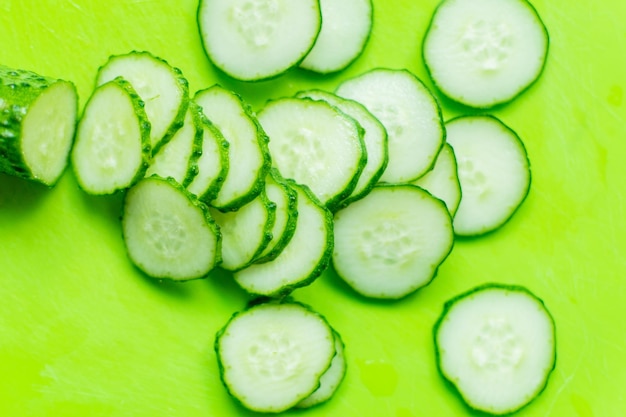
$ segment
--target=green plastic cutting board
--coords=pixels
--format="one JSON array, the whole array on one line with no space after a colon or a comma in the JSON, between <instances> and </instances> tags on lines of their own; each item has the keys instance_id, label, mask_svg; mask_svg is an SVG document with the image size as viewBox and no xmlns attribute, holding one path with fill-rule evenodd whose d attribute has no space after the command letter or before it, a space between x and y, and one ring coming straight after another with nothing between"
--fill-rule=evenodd
<instances>
[{"instance_id":1,"label":"green plastic cutting board","mask_svg":"<svg viewBox=\"0 0 626 417\"><path fill-rule=\"evenodd\" d=\"M492 111L520 134L528 149L533 177L530 195L512 220L497 232L480 239L459 241L432 284L399 302L372 302L357 296L332 273L327 273L310 286L296 291L293 296L321 311L343 336L347 347L348 373L336 396L324 406L286 415L311 416L454 416L472 414L436 372L431 330L445 300L482 282L493 281L525 285L543 299L557 322L558 360L545 392L519 416L622 416L626 411L626 143L626 2L538 0L534 2L549 31L551 40L548 63L541 80L515 102ZM2 174L0 180L0 416L220 416L253 415L234 403L220 384L213 344L215 332L249 300L226 273L215 273L207 279L181 284L153 281L135 270L125 255L119 220L122 196L90 197L79 190L70 168L53 190ZM291 94L306 87L334 89L340 81L378 66L410 69L430 85L420 56L420 41L437 1L375 0L374 30L363 57L339 75L323 77L297 71L269 82L246 84L233 81L216 72L203 54L195 19L197 1L139 0L5 0L0 3L0 63L74 81L83 106L91 91L97 69L110 55L145 49L179 67L189 80L192 93L217 82L242 94L258 110L267 99ZM442 99L446 119L465 111Z\"/></svg>"}]
</instances>

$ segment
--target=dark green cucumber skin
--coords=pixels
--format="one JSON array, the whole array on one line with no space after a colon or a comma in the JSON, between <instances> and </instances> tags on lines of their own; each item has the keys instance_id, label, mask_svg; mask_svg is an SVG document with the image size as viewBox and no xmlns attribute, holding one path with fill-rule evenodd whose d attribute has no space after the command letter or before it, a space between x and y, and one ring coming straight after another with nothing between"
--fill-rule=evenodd
<instances>
[{"instance_id":1,"label":"dark green cucumber skin","mask_svg":"<svg viewBox=\"0 0 626 417\"><path fill-rule=\"evenodd\" d=\"M169 62L147 51L142 51L134 50L126 54L116 55L109 56L107 62L98 69L98 74L112 62L119 59L123 59L129 56L145 56L157 62L160 62L169 68L181 91L183 99L179 108L177 114L162 138L152 147L152 155L155 155L163 145L167 143L173 136L183 125L185 114L189 105L189 84L187 80L180 69L169 64ZM96 83L98 82L99 74L96 78Z\"/></svg>"},{"instance_id":2,"label":"dark green cucumber skin","mask_svg":"<svg viewBox=\"0 0 626 417\"><path fill-rule=\"evenodd\" d=\"M15 69L0 65L0 98L5 101L5 105L0 108L0 172L40 183L52 187L59 178L50 183L44 182L40 179L35 177L23 159L21 147L22 122L34 100L45 90L53 84L59 82L68 84L77 95L76 89L73 83L40 75L34 72L22 69Z\"/></svg>"},{"instance_id":3,"label":"dark green cucumber skin","mask_svg":"<svg viewBox=\"0 0 626 417\"><path fill-rule=\"evenodd\" d=\"M520 2L525 4L537 17L537 20L546 38L546 48L542 65L538 72L536 77L529 84L507 99L496 102L486 105L478 106L467 103L461 99L453 97L454 95L441 88L436 79L433 75L424 54L427 37L433 26L433 21L438 9L447 1L442 0L436 7L431 16L427 29L425 30L421 45L421 57L428 75L434 86L439 92L453 103L460 106L472 109L480 109L484 110L502 107L512 102L533 86L541 76L546 66L548 53L550 48L550 38L548 30L535 7L528 0L520 0Z\"/></svg>"},{"instance_id":4,"label":"dark green cucumber skin","mask_svg":"<svg viewBox=\"0 0 626 417\"><path fill-rule=\"evenodd\" d=\"M327 238L324 252L317 263L310 272L308 276L304 277L298 281L284 286L273 292L263 295L268 297L280 299L290 295L295 290L307 286L311 284L326 271L331 263L331 258L334 247L334 241L333 214L315 195L306 185L296 183L294 180L286 179L291 188L298 189L312 202L317 206L318 210L321 210L323 214L327 231Z\"/></svg>"},{"instance_id":5,"label":"dark green cucumber skin","mask_svg":"<svg viewBox=\"0 0 626 417\"><path fill-rule=\"evenodd\" d=\"M297 193L281 175L276 168L272 167L268 175L270 175L273 179L286 193L288 202L288 220L284 231L282 235L275 245L273 249L264 256L256 260L255 263L261 263L273 260L279 255L294 235L296 227L298 214L297 207Z\"/></svg>"},{"instance_id":6,"label":"dark green cucumber skin","mask_svg":"<svg viewBox=\"0 0 626 417\"><path fill-rule=\"evenodd\" d=\"M509 415L515 413L533 402L544 391L547 386L550 375L556 367L557 353L557 349L556 326L554 318L545 305L544 301L527 288L521 285L492 282L487 282L455 296L445 302L442 311L433 326L433 339L435 358L438 372L448 386L462 399L464 404L471 410L486 415ZM474 408L470 402L466 400L462 393L454 382L444 372L441 365L441 355L437 340L439 329L448 312L453 308L456 303L479 292L491 289L496 289L508 291L525 293L531 297L541 306L548 317L552 325L552 335L554 342L554 349L551 369L547 371L543 385L538 390L532 398L526 403L521 405L517 408L500 414L495 414L478 408Z\"/></svg>"},{"instance_id":7,"label":"dark green cucumber skin","mask_svg":"<svg viewBox=\"0 0 626 417\"><path fill-rule=\"evenodd\" d=\"M204 114L202 111L199 116L200 118L199 122L202 124L203 129L210 130L215 138L219 142L217 147L220 154L221 168L219 173L202 193L197 197L202 201L208 205L216 197L220 190L230 169L229 156L229 149L230 145L221 132Z\"/></svg>"},{"instance_id":8,"label":"dark green cucumber skin","mask_svg":"<svg viewBox=\"0 0 626 417\"><path fill-rule=\"evenodd\" d=\"M528 168L528 183L525 192L517 205L507 218L503 219L501 223L481 232L469 235L456 234L457 238L468 239L477 238L491 234L497 231L509 222L509 221L520 208L528 196L530 192L532 180L532 172L531 165L525 145L517 133L510 127L496 117L490 114L484 114L479 116L465 115L455 117L446 122L447 123L466 118L485 117L495 121L514 136L526 160Z\"/></svg>"},{"instance_id":9,"label":"dark green cucumber skin","mask_svg":"<svg viewBox=\"0 0 626 417\"><path fill-rule=\"evenodd\" d=\"M220 347L220 342L230 323L241 315L246 313L256 308L274 304L275 305L289 304L299 306L322 319L331 330L334 337L339 337L343 346L343 341L338 333L330 324L325 316L318 312L309 305L295 300L291 297L286 296L282 298L264 297L259 297L251 300L243 310L233 313L224 326L217 331L214 339L213 348L216 355L219 372L219 377L229 396L240 405L247 409L246 405L235 395L231 391L224 377L225 371L225 367L221 360ZM332 356L328 366L329 368L332 361ZM344 355L345 353L345 344L344 346ZM309 395L315 391L314 389Z\"/></svg>"},{"instance_id":10,"label":"dark green cucumber skin","mask_svg":"<svg viewBox=\"0 0 626 417\"><path fill-rule=\"evenodd\" d=\"M156 175L148 177L142 177L139 181L160 181L175 189L180 193L187 198L190 203L201 211L205 219L208 226L216 237L216 256L213 268L217 267L221 262L221 231L210 213L207 205L201 201L193 194L187 190L179 183L172 178L163 178ZM141 273L154 279L176 282L177 283L185 282L207 278L209 275L186 279L177 279L166 276L151 276L147 274L138 266L133 263ZM123 223L125 219L124 213L126 201L126 195L122 206L122 210L120 217L122 224L122 230L124 230ZM122 236L126 248L126 242L122 234Z\"/></svg>"},{"instance_id":11,"label":"dark green cucumber skin","mask_svg":"<svg viewBox=\"0 0 626 417\"><path fill-rule=\"evenodd\" d=\"M218 84L216 84L208 88L196 92L193 99L195 102L202 94L208 94L216 90L230 95L239 105L245 116L255 127L257 134L257 141L263 157L263 162L258 172L256 179L248 190L244 194L225 203L217 205L214 199L209 203L221 211L231 211L236 210L256 198L264 188L264 180L271 166L271 159L268 144L270 139L261 125L252 107L241 95ZM224 139L228 142L228 137ZM219 129L219 125L215 126Z\"/></svg>"},{"instance_id":12,"label":"dark green cucumber skin","mask_svg":"<svg viewBox=\"0 0 626 417\"><path fill-rule=\"evenodd\" d=\"M152 159L152 152L150 136L151 125L149 121L144 108L145 104L136 92L130 83L121 77L118 77L113 80L101 85L95 89L84 107L84 112L88 111L90 103L94 96L103 88L110 84L114 84L126 94L131 102L137 118L139 128L141 136L142 152L142 161L135 175L125 189L128 188L136 183L144 177ZM75 176L77 180L79 187L89 194L90 192L81 182L79 173L75 172ZM114 190L113 193L117 191L122 190Z\"/></svg>"}]
</instances>

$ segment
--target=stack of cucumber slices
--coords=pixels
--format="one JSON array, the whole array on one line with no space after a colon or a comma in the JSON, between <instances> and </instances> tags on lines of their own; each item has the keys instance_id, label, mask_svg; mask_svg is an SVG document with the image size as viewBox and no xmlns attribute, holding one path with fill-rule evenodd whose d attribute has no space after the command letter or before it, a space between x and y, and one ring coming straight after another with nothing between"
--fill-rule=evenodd
<instances>
[{"instance_id":1,"label":"stack of cucumber slices","mask_svg":"<svg viewBox=\"0 0 626 417\"><path fill-rule=\"evenodd\" d=\"M338 332L313 308L290 299L294 290L312 283L330 267L362 298L401 299L428 285L452 250L456 237L477 237L496 231L514 215L530 190L530 162L521 137L496 116L470 110L490 109L514 99L539 77L547 56L548 34L535 9L525 0L443 0L435 11L423 40L423 60L437 91L432 91L409 69L374 68L341 82L333 92L313 88L270 100L260 109L253 109L240 95L217 84L190 94L189 84L180 70L145 50L112 56L98 71L94 90L78 119L76 91L71 83L0 66L0 170L53 186L70 159L79 187L93 196L125 192L121 225L128 258L144 273L152 278L182 281L207 277L217 266L231 273L234 282L258 301L232 317L216 335L215 348L224 386L243 406L262 413L314 406L331 398L346 372L344 344ZM556 358L555 323L542 301L523 286L486 284L448 300L433 330L439 372L455 386L469 407L492 414L509 414L530 403L545 387ZM360 56L372 31L373 7L371 0L241 0L199 0L198 25L206 53L215 66L235 80L256 81L276 77L295 67L326 74L342 70ZM438 93L467 106L468 113L444 121Z\"/></svg>"}]
</instances>

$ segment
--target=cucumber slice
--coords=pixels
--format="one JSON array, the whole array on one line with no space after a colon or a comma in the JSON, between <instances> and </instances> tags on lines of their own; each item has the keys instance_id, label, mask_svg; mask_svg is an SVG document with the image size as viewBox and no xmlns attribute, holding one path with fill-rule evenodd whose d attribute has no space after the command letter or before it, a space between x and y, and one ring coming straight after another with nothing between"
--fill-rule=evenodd
<instances>
[{"instance_id":1,"label":"cucumber slice","mask_svg":"<svg viewBox=\"0 0 626 417\"><path fill-rule=\"evenodd\" d=\"M321 27L321 16L319 0L200 0L197 15L197 20L200 34L206 54L216 67L231 77L245 81L256 81L276 77L299 64L313 47Z\"/></svg>"},{"instance_id":2,"label":"cucumber slice","mask_svg":"<svg viewBox=\"0 0 626 417\"><path fill-rule=\"evenodd\" d=\"M235 313L223 328L216 334L215 349L222 380L229 393L245 407L253 411L278 413L291 408L307 397L317 389L321 377L331 365L331 361L335 353L335 340L332 329L324 318L309 307L293 302L258 304L242 312Z\"/></svg>"},{"instance_id":3,"label":"cucumber slice","mask_svg":"<svg viewBox=\"0 0 626 417\"><path fill-rule=\"evenodd\" d=\"M96 88L86 105L77 128L76 139L71 155L72 163L77 180L81 188L89 194L110 194L130 187L144 176L149 165L151 152L150 141L150 125L144 108L144 104L130 83L121 78L117 78Z\"/></svg>"},{"instance_id":4,"label":"cucumber slice","mask_svg":"<svg viewBox=\"0 0 626 417\"><path fill-rule=\"evenodd\" d=\"M187 185L187 189L195 195L202 201L208 203L213 200L221 188L223 184L229 169L229 144L217 127L201 113L199 118L203 133L201 154L197 161L197 173L191 182Z\"/></svg>"},{"instance_id":5,"label":"cucumber slice","mask_svg":"<svg viewBox=\"0 0 626 417\"><path fill-rule=\"evenodd\" d=\"M531 402L543 391L556 362L556 340L554 320L542 301L524 287L491 283L477 287L446 302L442 313L434 327L434 338L438 368L441 375L455 387L468 406L474 409L497 415L513 413Z\"/></svg>"},{"instance_id":6,"label":"cucumber slice","mask_svg":"<svg viewBox=\"0 0 626 417\"><path fill-rule=\"evenodd\" d=\"M31 71L10 68L0 65L0 172L52 186L56 183L65 170L74 138L77 116L78 98L75 86L72 82L42 76Z\"/></svg>"},{"instance_id":7,"label":"cucumber slice","mask_svg":"<svg viewBox=\"0 0 626 417\"><path fill-rule=\"evenodd\" d=\"M221 188L211 205L222 210L234 210L253 200L263 188L264 179L271 164L267 143L268 138L249 105L237 94L220 86L216 85L196 93L194 100L203 108L204 113L220 131L229 143L229 169Z\"/></svg>"},{"instance_id":8,"label":"cucumber slice","mask_svg":"<svg viewBox=\"0 0 626 417\"><path fill-rule=\"evenodd\" d=\"M210 209L210 213L220 228L222 235L222 262L220 266L224 269L234 271L244 268L254 261L266 247L272 237L271 232L275 221L276 205L268 199L267 194L263 190L256 198L237 210L223 213L215 209Z\"/></svg>"},{"instance_id":9,"label":"cucumber slice","mask_svg":"<svg viewBox=\"0 0 626 417\"><path fill-rule=\"evenodd\" d=\"M335 242L332 260L337 274L357 292L367 297L385 299L397 299L405 296L428 284L434 277L440 264L444 261L452 249L454 238L451 219L444 203L419 187L407 184L401 185L377 185L367 196L338 211L334 217Z\"/></svg>"},{"instance_id":10,"label":"cucumber slice","mask_svg":"<svg viewBox=\"0 0 626 417\"><path fill-rule=\"evenodd\" d=\"M181 281L205 277L216 265L220 260L221 244L219 229L211 217L206 206L174 180L153 176L144 179L128 190L124 202L122 220L123 236L129 258L138 268L151 277Z\"/></svg>"},{"instance_id":11,"label":"cucumber slice","mask_svg":"<svg viewBox=\"0 0 626 417\"><path fill-rule=\"evenodd\" d=\"M388 146L387 133L383 125L361 104L352 100L342 98L332 93L321 90L309 90L298 93L297 97L308 97L315 100L323 100L336 107L354 119L361 125L364 130L363 140L366 149L367 161L356 185L350 196L341 202L341 205L345 205L364 197L380 179L387 166L388 160Z\"/></svg>"},{"instance_id":12,"label":"cucumber slice","mask_svg":"<svg viewBox=\"0 0 626 417\"><path fill-rule=\"evenodd\" d=\"M265 187L268 198L276 205L276 212L275 221L271 233L271 239L265 249L254 262L259 263L274 260L282 251L294 235L298 217L297 206L297 193L281 175L275 168L272 167L265 180Z\"/></svg>"},{"instance_id":13,"label":"cucumber slice","mask_svg":"<svg viewBox=\"0 0 626 417\"><path fill-rule=\"evenodd\" d=\"M445 143L438 155L434 168L412 184L421 187L443 201L446 205L453 218L461 201L461 187L458 175L458 170L456 158L453 150L449 143Z\"/></svg>"},{"instance_id":14,"label":"cucumber slice","mask_svg":"<svg viewBox=\"0 0 626 417\"><path fill-rule=\"evenodd\" d=\"M283 98L268 102L259 115L259 120L271 139L269 145L273 163L284 176L309 187L324 205L333 210L336 205L352 193L367 162L367 156L363 138L363 129L354 119L324 101L316 101L306 98Z\"/></svg>"},{"instance_id":15,"label":"cucumber slice","mask_svg":"<svg viewBox=\"0 0 626 417\"><path fill-rule=\"evenodd\" d=\"M195 103L190 103L186 113L183 126L179 129L169 141L161 147L154 157L146 173L146 176L157 175L164 178L171 177L184 186L188 185L198 173L199 170L197 162L202 153L203 128L200 120L202 109Z\"/></svg>"},{"instance_id":16,"label":"cucumber slice","mask_svg":"<svg viewBox=\"0 0 626 417\"><path fill-rule=\"evenodd\" d=\"M247 293L269 296L278 296L287 294L296 288L305 286L310 284L325 271L329 263L333 245L333 225L332 214L319 201L306 186L290 183L291 187L297 192L297 205L298 215L296 227L293 237L276 258L269 262L253 264L235 273L233 278Z\"/></svg>"},{"instance_id":17,"label":"cucumber slice","mask_svg":"<svg viewBox=\"0 0 626 417\"><path fill-rule=\"evenodd\" d=\"M495 230L507 222L520 206L529 192L531 178L530 165L524 145L516 133L494 116L464 116L453 119L447 123L448 141L453 148L458 162L458 171L462 194L462 198L454 219L455 233L460 236L476 236Z\"/></svg>"},{"instance_id":18,"label":"cucumber slice","mask_svg":"<svg viewBox=\"0 0 626 417\"><path fill-rule=\"evenodd\" d=\"M301 68L324 74L340 71L347 67L361 55L370 36L373 20L373 5L371 0L345 0L341 1L331 0L320 0L322 19L321 30L312 49L300 64Z\"/></svg>"},{"instance_id":19,"label":"cucumber slice","mask_svg":"<svg viewBox=\"0 0 626 417\"><path fill-rule=\"evenodd\" d=\"M346 370L347 366L345 356L345 346L339 334L335 330L333 333L335 341L335 355L332 360L330 366L320 378L320 383L319 388L306 398L298 403L295 408L309 408L327 401L332 397L345 377Z\"/></svg>"},{"instance_id":20,"label":"cucumber slice","mask_svg":"<svg viewBox=\"0 0 626 417\"><path fill-rule=\"evenodd\" d=\"M96 85L101 85L120 76L130 82L145 104L145 111L152 126L150 137L153 155L157 152L162 145L171 139L175 132L182 126L189 101L189 92L188 83L179 69L171 66L168 62L145 51L133 51L127 54L111 56L105 64L98 71Z\"/></svg>"},{"instance_id":21,"label":"cucumber slice","mask_svg":"<svg viewBox=\"0 0 626 417\"><path fill-rule=\"evenodd\" d=\"M536 81L542 72L547 58L549 40L546 28L533 6L527 0L443 0L436 9L423 40L423 59L433 81L440 91L455 101L475 108L486 108L511 101Z\"/></svg>"},{"instance_id":22,"label":"cucumber slice","mask_svg":"<svg viewBox=\"0 0 626 417\"><path fill-rule=\"evenodd\" d=\"M445 139L445 133L439 104L425 85L413 74L407 70L379 68L347 80L340 84L336 92L339 96L351 99L361 103L385 126L388 135L389 161L380 181L392 183L401 183L415 180L430 170Z\"/></svg>"}]
</instances>

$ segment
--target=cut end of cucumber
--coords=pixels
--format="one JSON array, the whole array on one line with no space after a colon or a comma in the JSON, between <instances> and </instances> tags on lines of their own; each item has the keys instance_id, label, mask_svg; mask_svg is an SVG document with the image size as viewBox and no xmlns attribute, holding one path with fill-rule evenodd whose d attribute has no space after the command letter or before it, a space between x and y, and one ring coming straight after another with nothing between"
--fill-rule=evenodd
<instances>
[{"instance_id":1,"label":"cut end of cucumber","mask_svg":"<svg viewBox=\"0 0 626 417\"><path fill-rule=\"evenodd\" d=\"M22 153L24 161L30 171L33 178L47 185L52 185L58 180L67 165L68 158L74 138L77 116L78 97L74 87L70 82L59 81L44 90L32 104L23 120L22 135Z\"/></svg>"},{"instance_id":2,"label":"cut end of cucumber","mask_svg":"<svg viewBox=\"0 0 626 417\"><path fill-rule=\"evenodd\" d=\"M157 177L151 177L142 180L129 190L125 199L123 215L123 234L129 257L141 270L151 277L178 280L202 278L212 270L219 258L220 249L219 232L204 206L178 184L171 180L167 180Z\"/></svg>"}]
</instances>

